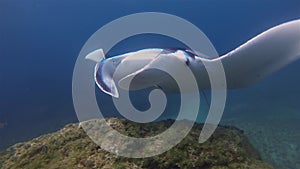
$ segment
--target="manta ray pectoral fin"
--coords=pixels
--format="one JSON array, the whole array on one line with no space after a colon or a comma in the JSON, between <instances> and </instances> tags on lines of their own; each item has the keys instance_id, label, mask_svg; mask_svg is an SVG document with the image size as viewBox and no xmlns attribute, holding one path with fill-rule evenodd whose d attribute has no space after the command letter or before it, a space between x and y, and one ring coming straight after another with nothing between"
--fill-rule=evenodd
<instances>
[{"instance_id":1,"label":"manta ray pectoral fin","mask_svg":"<svg viewBox=\"0 0 300 169\"><path fill-rule=\"evenodd\" d=\"M227 87L232 88L237 88L246 87L252 84L277 71L295 60L299 59L300 49L300 20L295 20L274 27L260 34L248 41L244 44L232 51L219 58L222 62L226 73L227 82Z\"/></svg>"}]
</instances>

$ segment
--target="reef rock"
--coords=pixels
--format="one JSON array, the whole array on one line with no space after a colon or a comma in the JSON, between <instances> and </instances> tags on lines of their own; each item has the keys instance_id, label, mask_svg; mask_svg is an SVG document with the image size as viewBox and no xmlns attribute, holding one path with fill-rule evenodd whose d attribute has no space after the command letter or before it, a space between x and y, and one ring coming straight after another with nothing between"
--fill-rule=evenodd
<instances>
[{"instance_id":1,"label":"reef rock","mask_svg":"<svg viewBox=\"0 0 300 169\"><path fill-rule=\"evenodd\" d=\"M55 133L44 135L27 142L17 144L0 153L0 168L5 169L39 169L41 168L54 169L62 168L67 169L81 169L104 168L111 169L136 168L175 169L179 168L220 169L230 168L251 169L268 169L273 168L268 164L264 163L255 149L250 144L242 131L234 127L226 126L219 126L215 132L209 140L202 144L198 143L199 134L203 126L202 124L195 124L190 133L176 146L164 153L153 157L143 158L127 158L118 156L104 150L90 139L86 134L79 123L74 124L70 124ZM162 132L168 128L174 121L168 120L144 124L140 124L121 119L111 118L106 120L112 127L120 132L129 136L139 137L152 136Z\"/></svg>"}]
</instances>

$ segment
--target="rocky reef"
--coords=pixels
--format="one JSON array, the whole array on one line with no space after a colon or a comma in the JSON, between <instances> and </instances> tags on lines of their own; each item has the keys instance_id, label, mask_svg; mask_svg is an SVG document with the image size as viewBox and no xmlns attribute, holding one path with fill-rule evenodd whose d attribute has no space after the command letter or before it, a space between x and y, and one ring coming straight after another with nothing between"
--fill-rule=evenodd
<instances>
[{"instance_id":1,"label":"rocky reef","mask_svg":"<svg viewBox=\"0 0 300 169\"><path fill-rule=\"evenodd\" d=\"M152 168L159 169L170 168L174 169L179 168L223 169L227 168L254 169L269 169L273 167L262 161L257 151L253 148L244 135L242 131L234 127L226 126L219 126L211 138L203 144L198 143L199 134L203 126L196 123L191 131L180 143L170 150L162 154L156 156L145 158L128 158L118 156L104 150L90 139L86 134L79 123L67 125L62 129L54 133L44 135L27 142L17 144L0 153L0 167L3 169L39 169L41 168L54 169L62 168L67 169L80 169L103 168L111 169L112 168L118 169L129 168ZM174 120L168 120L144 124L140 124L121 119L111 118L106 120L113 128L126 135L136 137L144 137L153 136L166 130L169 126L173 124Z\"/></svg>"}]
</instances>

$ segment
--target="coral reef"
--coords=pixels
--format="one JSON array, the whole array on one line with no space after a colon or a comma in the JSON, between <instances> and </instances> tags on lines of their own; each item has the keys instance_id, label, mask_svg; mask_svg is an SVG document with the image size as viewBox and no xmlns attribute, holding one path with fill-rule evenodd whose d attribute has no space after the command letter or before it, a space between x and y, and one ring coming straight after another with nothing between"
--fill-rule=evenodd
<instances>
[{"instance_id":1,"label":"coral reef","mask_svg":"<svg viewBox=\"0 0 300 169\"><path fill-rule=\"evenodd\" d=\"M105 168L154 168L158 169L167 168L190 168L213 169L238 168L245 169L267 169L272 168L269 164L262 162L258 153L250 144L242 131L234 127L226 126L219 126L211 138L203 144L198 144L198 137L203 125L196 123L191 131L180 143L170 150L162 154L156 156L145 158L126 158L115 155L104 150L90 139L86 134L80 125L77 123L67 125L62 129L54 133L44 135L27 142L17 144L0 153L0 167L4 169L16 169L20 168L27 169L34 169L45 168L49 169L64 168L76 169ZM144 124L140 124L121 119L111 118L106 120L112 127L120 132L129 136L140 137L146 137L155 135L167 129L174 121L168 120Z\"/></svg>"}]
</instances>

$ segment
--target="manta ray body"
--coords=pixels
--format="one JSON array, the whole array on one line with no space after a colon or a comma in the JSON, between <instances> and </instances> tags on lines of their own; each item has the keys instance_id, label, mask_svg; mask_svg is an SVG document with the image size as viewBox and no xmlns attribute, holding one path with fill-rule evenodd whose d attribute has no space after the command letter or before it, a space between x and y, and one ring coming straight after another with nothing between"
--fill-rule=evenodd
<instances>
[{"instance_id":1,"label":"manta ray body","mask_svg":"<svg viewBox=\"0 0 300 169\"><path fill-rule=\"evenodd\" d=\"M213 63L219 61L223 64L224 71L226 76L227 87L231 89L246 87L262 79L292 62L296 60L300 57L300 20L294 20L274 27L256 36L237 48L226 54L216 58L201 57L195 52L188 49L178 48L150 48L124 54L108 58L104 57L105 56L102 49L97 50L87 55L86 58L103 57L99 62L95 67L95 82L102 91L114 97L119 97L118 91L118 87L124 88L132 77L134 77L130 85L130 90L138 90L153 87L157 87L162 89L167 92L177 92L178 88L173 79L169 76L156 69L151 69L152 65L160 65L166 68L168 72L181 73L181 69L178 69L178 64L183 64L191 69L198 84L199 90L207 89L210 87L210 83L205 65L214 65Z\"/></svg>"}]
</instances>

